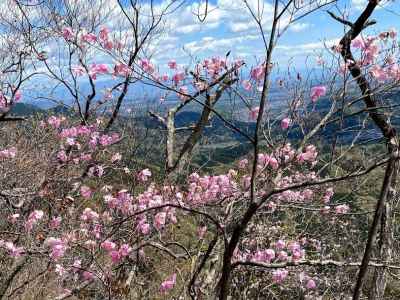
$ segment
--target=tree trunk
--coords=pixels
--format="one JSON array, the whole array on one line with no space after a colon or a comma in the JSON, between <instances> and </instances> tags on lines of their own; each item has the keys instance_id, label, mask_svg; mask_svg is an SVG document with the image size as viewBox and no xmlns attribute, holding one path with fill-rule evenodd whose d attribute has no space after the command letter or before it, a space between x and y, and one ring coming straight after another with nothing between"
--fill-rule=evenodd
<instances>
[{"instance_id":1,"label":"tree trunk","mask_svg":"<svg viewBox=\"0 0 400 300\"><path fill-rule=\"evenodd\" d=\"M392 209L397 197L396 186L397 178L399 171L399 162L397 161L395 165L394 175L392 179L388 194L387 201L384 208L381 220L381 226L379 234L380 236L378 247L378 256L380 260L391 262L393 255L393 239L394 241L393 232L394 218ZM376 268L375 270L372 285L373 283L372 289L371 287L369 298L373 300L383 300L384 298L385 290L387 282L386 277L386 268Z\"/></svg>"}]
</instances>

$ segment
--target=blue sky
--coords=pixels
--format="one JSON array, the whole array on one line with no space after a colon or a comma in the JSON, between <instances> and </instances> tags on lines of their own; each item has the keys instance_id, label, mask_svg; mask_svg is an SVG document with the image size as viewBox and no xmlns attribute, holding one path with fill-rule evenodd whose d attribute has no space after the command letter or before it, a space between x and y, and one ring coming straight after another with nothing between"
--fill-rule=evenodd
<instances>
[{"instance_id":1,"label":"blue sky","mask_svg":"<svg viewBox=\"0 0 400 300\"><path fill-rule=\"evenodd\" d=\"M243 0L210 0L208 16L202 24L194 13L199 9L204 12L204 0L182 0L183 5L166 16L163 34L157 38L150 48L150 52L154 53L152 60L162 72L167 69L167 62L171 59L176 59L179 64L190 64L190 58L199 59L216 56L223 56L231 50L230 58L244 58L248 66L254 65L264 57L264 49L260 33L249 11L245 6ZM354 20L366 5L367 0L347 0L337 2L333 5L329 5L313 13L290 25L280 38L274 52L273 60L283 71L289 64L301 72L305 69L306 60L308 66L316 66L316 56L322 53L329 53L324 50L324 45L333 46L344 33L344 27L325 13L328 9L338 14L343 13L348 14L350 20ZM381 31L393 28L400 32L400 4L393 2L381 2L381 6L374 13L373 17L379 23L368 29L370 34L375 34ZM246 0L254 11L256 7L263 7L263 27L267 35L270 28L272 15L272 0ZM116 0L107 0L107 5L101 8L105 12L114 10L120 12ZM47 51L57 60L58 47L49 43ZM107 23L110 28L117 27L121 17L111 17ZM99 78L95 84L102 85L109 85L109 78L105 76ZM42 85L47 83L41 79L33 90L34 95L39 90L45 89ZM160 8L166 5L170 0L158 0L157 4ZM282 17L281 30L288 22L288 15ZM144 14L148 8L149 1L142 0ZM106 56L104 63L113 63ZM89 0L78 0L87 4Z\"/></svg>"},{"instance_id":2,"label":"blue sky","mask_svg":"<svg viewBox=\"0 0 400 300\"><path fill-rule=\"evenodd\" d=\"M232 52L231 56L244 58L251 61L256 57L260 58L263 54L263 50L261 38L254 22L247 8L245 8L242 0L211 0L209 7L209 14L204 23L200 23L194 14L198 9L199 1L188 1L179 9L168 17L167 28L167 33L164 40L160 41L160 50L155 57L158 63L165 63L169 58L174 57L179 61L186 62L189 54L198 57L202 57L219 55L223 56L228 51ZM326 10L331 10L337 14L342 13L348 14L350 20L354 20L366 5L367 0L350 0L346 1L339 1L334 5L329 5L290 25L279 41L275 52L274 61L285 67L289 59L293 59L294 64L300 68L308 55L315 55L322 51L325 43L330 46L343 35L344 27L327 15ZM379 23L368 30L372 34L391 28L400 29L400 5L392 2L381 2L381 6L375 11L374 18ZM272 7L271 2L263 0L248 0L250 6L254 8L259 4L264 7L263 19L264 23L264 29L268 32L271 23ZM287 23L284 18L281 28Z\"/></svg>"}]
</instances>

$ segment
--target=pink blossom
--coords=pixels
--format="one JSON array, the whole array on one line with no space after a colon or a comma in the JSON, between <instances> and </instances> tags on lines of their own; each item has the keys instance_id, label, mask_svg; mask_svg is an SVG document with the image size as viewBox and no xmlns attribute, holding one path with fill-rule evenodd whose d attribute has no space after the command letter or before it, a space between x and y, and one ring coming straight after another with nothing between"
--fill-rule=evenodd
<instances>
[{"instance_id":1,"label":"pink blossom","mask_svg":"<svg viewBox=\"0 0 400 300\"><path fill-rule=\"evenodd\" d=\"M92 191L90 187L83 185L80 189L80 193L83 198L88 199L92 196Z\"/></svg>"},{"instance_id":2,"label":"pink blossom","mask_svg":"<svg viewBox=\"0 0 400 300\"><path fill-rule=\"evenodd\" d=\"M17 223L16 222L20 216L20 214L16 213L18 214L13 214L8 217L8 219L11 223L15 224L13 223Z\"/></svg>"},{"instance_id":3,"label":"pink blossom","mask_svg":"<svg viewBox=\"0 0 400 300\"><path fill-rule=\"evenodd\" d=\"M277 259L281 261L287 261L288 259L288 255L286 251L279 251L278 254Z\"/></svg>"},{"instance_id":4,"label":"pink blossom","mask_svg":"<svg viewBox=\"0 0 400 300\"><path fill-rule=\"evenodd\" d=\"M102 242L100 246L100 247L108 252L110 252L116 249L116 244L113 242L109 240L105 240L107 241Z\"/></svg>"},{"instance_id":5,"label":"pink blossom","mask_svg":"<svg viewBox=\"0 0 400 300\"><path fill-rule=\"evenodd\" d=\"M81 38L84 41L89 43L93 43L97 41L97 36L95 34L91 33L85 33L87 34L83 34Z\"/></svg>"},{"instance_id":6,"label":"pink blossom","mask_svg":"<svg viewBox=\"0 0 400 300\"><path fill-rule=\"evenodd\" d=\"M150 74L154 72L154 67L150 62L148 59L142 59L141 61L140 59L140 63L139 61L141 67L145 72L150 73Z\"/></svg>"},{"instance_id":7,"label":"pink blossom","mask_svg":"<svg viewBox=\"0 0 400 300\"><path fill-rule=\"evenodd\" d=\"M90 166L88 173L89 177L97 176L98 177L102 177L104 174L104 167L100 165L95 166L91 167Z\"/></svg>"},{"instance_id":8,"label":"pink blossom","mask_svg":"<svg viewBox=\"0 0 400 300\"><path fill-rule=\"evenodd\" d=\"M7 101L7 99L0 91L0 111L2 112L6 112L10 109L9 105Z\"/></svg>"},{"instance_id":9,"label":"pink blossom","mask_svg":"<svg viewBox=\"0 0 400 300\"><path fill-rule=\"evenodd\" d=\"M114 45L112 41L106 40L108 41L105 41L103 46L104 46L105 49L111 51L113 49Z\"/></svg>"},{"instance_id":10,"label":"pink blossom","mask_svg":"<svg viewBox=\"0 0 400 300\"><path fill-rule=\"evenodd\" d=\"M313 279L309 279L306 285L307 289L314 289L316 288L316 284L314 280Z\"/></svg>"},{"instance_id":11,"label":"pink blossom","mask_svg":"<svg viewBox=\"0 0 400 300\"><path fill-rule=\"evenodd\" d=\"M5 149L0 151L0 159L3 158L15 158L17 153L17 149L14 147L10 147L12 148Z\"/></svg>"},{"instance_id":12,"label":"pink blossom","mask_svg":"<svg viewBox=\"0 0 400 300\"><path fill-rule=\"evenodd\" d=\"M58 151L57 156L58 159L62 162L66 162L68 159L67 153L63 150L59 150L61 151Z\"/></svg>"},{"instance_id":13,"label":"pink blossom","mask_svg":"<svg viewBox=\"0 0 400 300\"><path fill-rule=\"evenodd\" d=\"M154 218L154 227L159 230L165 225L166 221L166 212L160 212L156 214Z\"/></svg>"},{"instance_id":14,"label":"pink blossom","mask_svg":"<svg viewBox=\"0 0 400 300\"><path fill-rule=\"evenodd\" d=\"M50 254L50 258L56 261L62 257L63 257L67 249L67 247L66 243L62 240L57 238L50 237L46 239L45 244L51 248Z\"/></svg>"},{"instance_id":15,"label":"pink blossom","mask_svg":"<svg viewBox=\"0 0 400 300\"><path fill-rule=\"evenodd\" d=\"M105 64L92 64L91 67L91 72L98 74L105 74L109 73L109 70L107 65Z\"/></svg>"},{"instance_id":16,"label":"pink blossom","mask_svg":"<svg viewBox=\"0 0 400 300\"><path fill-rule=\"evenodd\" d=\"M277 170L279 167L279 163L276 158L272 157L270 157L268 163L271 167L273 170Z\"/></svg>"},{"instance_id":17,"label":"pink blossom","mask_svg":"<svg viewBox=\"0 0 400 300\"><path fill-rule=\"evenodd\" d=\"M73 32L71 28L69 27L64 27L62 30L62 34L65 39L68 40L68 41L73 39Z\"/></svg>"},{"instance_id":18,"label":"pink blossom","mask_svg":"<svg viewBox=\"0 0 400 300\"><path fill-rule=\"evenodd\" d=\"M111 158L111 162L114 163L121 160L122 159L122 155L119 153L115 153Z\"/></svg>"},{"instance_id":19,"label":"pink blossom","mask_svg":"<svg viewBox=\"0 0 400 300\"><path fill-rule=\"evenodd\" d=\"M335 207L335 212L338 214L343 214L347 213L350 209L348 205L344 204L340 205L339 205Z\"/></svg>"},{"instance_id":20,"label":"pink blossom","mask_svg":"<svg viewBox=\"0 0 400 300\"><path fill-rule=\"evenodd\" d=\"M36 223L43 218L44 214L44 212L40 210L34 210L34 211L30 213L26 222L25 223L25 228L27 231L31 231Z\"/></svg>"},{"instance_id":21,"label":"pink blossom","mask_svg":"<svg viewBox=\"0 0 400 300\"><path fill-rule=\"evenodd\" d=\"M311 100L314 102L316 102L318 99L326 94L326 87L324 86L316 86L312 88L311 89Z\"/></svg>"},{"instance_id":22,"label":"pink blossom","mask_svg":"<svg viewBox=\"0 0 400 300\"><path fill-rule=\"evenodd\" d=\"M85 222L97 221L99 218L99 214L91 209L92 208L85 208L81 216L81 220Z\"/></svg>"},{"instance_id":23,"label":"pink blossom","mask_svg":"<svg viewBox=\"0 0 400 300\"><path fill-rule=\"evenodd\" d=\"M72 146L76 144L76 140L73 138L68 137L65 142L66 142L67 145Z\"/></svg>"},{"instance_id":24,"label":"pink blossom","mask_svg":"<svg viewBox=\"0 0 400 300\"><path fill-rule=\"evenodd\" d=\"M101 234L103 229L103 226L99 223L94 223L93 228L91 232L95 237L95 238L99 239L101 238Z\"/></svg>"},{"instance_id":25,"label":"pink blossom","mask_svg":"<svg viewBox=\"0 0 400 300\"><path fill-rule=\"evenodd\" d=\"M62 218L61 216L56 216L58 217L53 217L51 221L50 222L49 226L51 229L55 229L59 228L60 224L61 224Z\"/></svg>"},{"instance_id":26,"label":"pink blossom","mask_svg":"<svg viewBox=\"0 0 400 300\"><path fill-rule=\"evenodd\" d=\"M351 45L355 48L361 49L365 49L366 47L366 45L363 38L360 36L356 37L353 41L352 39Z\"/></svg>"},{"instance_id":27,"label":"pink blossom","mask_svg":"<svg viewBox=\"0 0 400 300\"><path fill-rule=\"evenodd\" d=\"M139 231L144 235L146 235L150 233L150 225L146 222L139 222L138 227Z\"/></svg>"},{"instance_id":28,"label":"pink blossom","mask_svg":"<svg viewBox=\"0 0 400 300\"><path fill-rule=\"evenodd\" d=\"M395 39L397 36L397 32L395 28L391 28L389 31L389 36L391 39Z\"/></svg>"},{"instance_id":29,"label":"pink blossom","mask_svg":"<svg viewBox=\"0 0 400 300\"><path fill-rule=\"evenodd\" d=\"M161 283L160 290L161 293L165 293L172 289L175 286L176 282L176 273L174 273L164 281Z\"/></svg>"},{"instance_id":30,"label":"pink blossom","mask_svg":"<svg viewBox=\"0 0 400 300\"><path fill-rule=\"evenodd\" d=\"M151 171L147 168L139 172L138 177L139 181L144 182L145 182L149 179L148 178L152 176L152 175Z\"/></svg>"},{"instance_id":31,"label":"pink blossom","mask_svg":"<svg viewBox=\"0 0 400 300\"><path fill-rule=\"evenodd\" d=\"M71 68L73 73L77 76L81 76L85 74L86 71L84 67L80 66L75 66Z\"/></svg>"},{"instance_id":32,"label":"pink blossom","mask_svg":"<svg viewBox=\"0 0 400 300\"><path fill-rule=\"evenodd\" d=\"M265 66L261 65L252 69L250 73L251 78L257 81L261 81L264 77L265 73Z\"/></svg>"},{"instance_id":33,"label":"pink blossom","mask_svg":"<svg viewBox=\"0 0 400 300\"><path fill-rule=\"evenodd\" d=\"M369 72L371 75L373 77L379 81L383 82L383 81L387 80L388 77L386 71L378 65L375 65L370 68Z\"/></svg>"},{"instance_id":34,"label":"pink blossom","mask_svg":"<svg viewBox=\"0 0 400 300\"><path fill-rule=\"evenodd\" d=\"M108 40L109 29L106 27L102 27L99 32L99 36L100 40L104 41Z\"/></svg>"},{"instance_id":35,"label":"pink blossom","mask_svg":"<svg viewBox=\"0 0 400 300\"><path fill-rule=\"evenodd\" d=\"M279 240L275 243L275 247L279 250L280 250L284 249L286 245L285 241L281 240Z\"/></svg>"},{"instance_id":36,"label":"pink blossom","mask_svg":"<svg viewBox=\"0 0 400 300\"><path fill-rule=\"evenodd\" d=\"M94 274L93 273L88 271L84 271L82 274L82 276L85 281L89 281L93 279L94 278Z\"/></svg>"},{"instance_id":37,"label":"pink blossom","mask_svg":"<svg viewBox=\"0 0 400 300\"><path fill-rule=\"evenodd\" d=\"M126 257L127 256L132 252L132 248L127 244L122 244L120 247L119 251L122 257Z\"/></svg>"},{"instance_id":38,"label":"pink blossom","mask_svg":"<svg viewBox=\"0 0 400 300\"><path fill-rule=\"evenodd\" d=\"M252 87L252 85L250 81L248 80L243 80L242 83L243 88L248 91L250 91Z\"/></svg>"},{"instance_id":39,"label":"pink blossom","mask_svg":"<svg viewBox=\"0 0 400 300\"><path fill-rule=\"evenodd\" d=\"M242 65L243 67L244 61L242 59L236 59L233 63L234 67L237 69L239 69Z\"/></svg>"},{"instance_id":40,"label":"pink blossom","mask_svg":"<svg viewBox=\"0 0 400 300\"><path fill-rule=\"evenodd\" d=\"M197 232L197 236L201 239L203 239L207 231L207 226L200 226L199 228L198 226Z\"/></svg>"},{"instance_id":41,"label":"pink blossom","mask_svg":"<svg viewBox=\"0 0 400 300\"><path fill-rule=\"evenodd\" d=\"M60 127L61 126L61 122L65 119L54 116L51 116L47 119L47 123L51 126L56 129Z\"/></svg>"},{"instance_id":42,"label":"pink blossom","mask_svg":"<svg viewBox=\"0 0 400 300\"><path fill-rule=\"evenodd\" d=\"M322 199L323 202L325 203L329 203L329 202L334 194L333 189L334 188L328 188L325 193Z\"/></svg>"},{"instance_id":43,"label":"pink blossom","mask_svg":"<svg viewBox=\"0 0 400 300\"><path fill-rule=\"evenodd\" d=\"M114 67L114 71L113 75L118 76L123 76L125 77L131 74L131 69L126 65L122 63L118 64L117 63Z\"/></svg>"},{"instance_id":44,"label":"pink blossom","mask_svg":"<svg viewBox=\"0 0 400 300\"><path fill-rule=\"evenodd\" d=\"M172 78L172 79L177 86L181 80L182 81L183 81L185 77L185 73L183 72L178 72L174 74Z\"/></svg>"},{"instance_id":45,"label":"pink blossom","mask_svg":"<svg viewBox=\"0 0 400 300\"><path fill-rule=\"evenodd\" d=\"M288 129L291 123L291 119L287 118L284 118L281 122L281 128L284 130Z\"/></svg>"},{"instance_id":46,"label":"pink blossom","mask_svg":"<svg viewBox=\"0 0 400 300\"><path fill-rule=\"evenodd\" d=\"M249 113L249 118L252 120L257 120L259 112L259 107L255 107L251 109Z\"/></svg>"},{"instance_id":47,"label":"pink blossom","mask_svg":"<svg viewBox=\"0 0 400 300\"><path fill-rule=\"evenodd\" d=\"M272 249L265 249L267 250L258 251L254 254L254 258L252 258L256 261L264 262L268 262L268 263L275 258L275 251Z\"/></svg>"},{"instance_id":48,"label":"pink blossom","mask_svg":"<svg viewBox=\"0 0 400 300\"><path fill-rule=\"evenodd\" d=\"M119 262L120 262L121 258L121 255L119 251L113 250L109 252L109 254L113 263L115 264Z\"/></svg>"},{"instance_id":49,"label":"pink blossom","mask_svg":"<svg viewBox=\"0 0 400 300\"><path fill-rule=\"evenodd\" d=\"M16 258L20 257L24 253L24 249L23 247L19 247L15 246L13 242L3 242L1 239L0 242L0 247L4 247L8 252L10 256Z\"/></svg>"},{"instance_id":50,"label":"pink blossom","mask_svg":"<svg viewBox=\"0 0 400 300\"><path fill-rule=\"evenodd\" d=\"M60 277L62 277L66 276L67 272L63 266L59 264L57 264L56 263L54 272Z\"/></svg>"},{"instance_id":51,"label":"pink blossom","mask_svg":"<svg viewBox=\"0 0 400 300\"><path fill-rule=\"evenodd\" d=\"M243 159L239 161L238 166L240 169L245 169L248 165L248 161L247 159Z\"/></svg>"},{"instance_id":52,"label":"pink blossom","mask_svg":"<svg viewBox=\"0 0 400 300\"><path fill-rule=\"evenodd\" d=\"M273 270L272 277L273 281L278 284L282 283L288 275L288 271L284 269L278 269L274 271Z\"/></svg>"},{"instance_id":53,"label":"pink blossom","mask_svg":"<svg viewBox=\"0 0 400 300\"><path fill-rule=\"evenodd\" d=\"M312 145L308 145L305 150L305 152L301 153L297 156L297 161L301 163L304 162L308 162L312 163L316 160L318 153L316 150L316 147Z\"/></svg>"},{"instance_id":54,"label":"pink blossom","mask_svg":"<svg viewBox=\"0 0 400 300\"><path fill-rule=\"evenodd\" d=\"M17 102L21 100L22 96L22 94L20 90L16 90L15 92L14 90L14 101Z\"/></svg>"},{"instance_id":55,"label":"pink blossom","mask_svg":"<svg viewBox=\"0 0 400 300\"><path fill-rule=\"evenodd\" d=\"M163 74L161 77L162 80L164 81L168 81L169 77L168 74Z\"/></svg>"},{"instance_id":56,"label":"pink blossom","mask_svg":"<svg viewBox=\"0 0 400 300\"><path fill-rule=\"evenodd\" d=\"M177 68L177 64L175 60L172 60L168 62L168 67L171 69L176 69Z\"/></svg>"},{"instance_id":57,"label":"pink blossom","mask_svg":"<svg viewBox=\"0 0 400 300\"><path fill-rule=\"evenodd\" d=\"M179 98L183 101L187 100L189 98L188 95L189 91L188 93L188 88L185 86L181 86L179 89L179 95L178 93Z\"/></svg>"}]
</instances>

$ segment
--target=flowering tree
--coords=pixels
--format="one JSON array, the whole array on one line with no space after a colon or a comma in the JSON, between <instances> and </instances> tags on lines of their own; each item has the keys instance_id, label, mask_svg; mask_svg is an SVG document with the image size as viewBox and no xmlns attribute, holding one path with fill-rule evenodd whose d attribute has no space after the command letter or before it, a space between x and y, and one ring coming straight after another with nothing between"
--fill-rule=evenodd
<instances>
[{"instance_id":1,"label":"flowering tree","mask_svg":"<svg viewBox=\"0 0 400 300\"><path fill-rule=\"evenodd\" d=\"M66 54L66 64L54 65L29 34L28 45L37 58L33 65L45 65L43 74L64 87L72 97L77 110L77 116L54 115L32 120L22 128L6 124L1 128L2 142L0 150L1 190L0 257L5 266L0 282L0 298L26 297L28 293L39 296L45 290L50 298L64 299L78 297L118 299L135 298L253 298L346 297L352 294L358 300L362 292L377 300L384 297L388 271L395 272L400 266L394 255L393 209L398 169L398 144L396 132L387 112L395 113L393 104L385 96L396 88L400 79L396 31L390 30L371 37L361 32L374 23L368 20L378 3L372 0L354 23L330 13L332 17L350 29L337 45L328 52L336 58L330 66L323 57L317 59L324 69L324 77L317 82L282 75L277 84L289 100L275 113L269 100L273 73L276 68L271 56L280 36L292 22L328 4L318 2L274 4L274 17L267 37L260 11L243 1L258 27L265 46L265 57L246 71L244 61L226 56L200 60L191 67L184 67L171 60L168 64L169 73L162 74L145 49L145 44L172 6L168 6L161 14L134 1L129 5L119 2L119 12L125 16L135 39L125 42L104 26L101 16L90 15L79 1L66 1L62 3L47 1L33 7L48 19L48 43L56 43ZM157 176L156 170L132 165L126 151L130 144L129 133L114 124L130 85L140 82L159 90L162 101L174 94L179 101L160 112L148 111L165 132L157 141L165 150L165 176ZM250 152L225 170L208 176L190 162L212 117L220 119L227 128L242 136L251 146ZM239 96L253 125L248 131L239 127L222 113L217 105L226 94ZM370 155L361 140L372 126L378 127L387 150ZM377 207L370 212L361 206L362 190L368 184L370 174L382 178L381 190L370 188ZM200 117L193 126L175 127L175 116L192 105L200 106ZM118 81L98 100L98 76L114 76ZM17 1L18 19L30 28L42 29L26 13L26 6ZM104 54L115 59L112 70L109 64L97 62L91 52ZM362 291L369 266L374 269L375 283ZM10 85L11 96L3 95L9 108L21 95ZM114 98L113 93L118 94L109 114L102 114L98 109ZM380 240L375 260L370 260L380 223ZM89 83L91 91L87 95L79 83L81 76ZM350 128L357 128L349 141L342 137ZM140 23L141 17L149 18L143 11L150 12L150 23ZM366 235L368 216L372 213L374 217ZM204 21L208 13L207 3L204 13L199 13L199 18ZM359 162L351 157L360 151L363 156Z\"/></svg>"}]
</instances>

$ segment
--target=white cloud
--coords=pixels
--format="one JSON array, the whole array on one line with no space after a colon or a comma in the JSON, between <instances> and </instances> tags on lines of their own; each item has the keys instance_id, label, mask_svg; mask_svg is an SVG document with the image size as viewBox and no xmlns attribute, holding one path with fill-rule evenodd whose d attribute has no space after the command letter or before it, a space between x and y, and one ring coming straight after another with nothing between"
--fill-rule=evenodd
<instances>
[{"instance_id":1,"label":"white cloud","mask_svg":"<svg viewBox=\"0 0 400 300\"><path fill-rule=\"evenodd\" d=\"M312 25L308 23L295 23L290 25L289 30L293 32L300 32L305 30L311 27Z\"/></svg>"},{"instance_id":2,"label":"white cloud","mask_svg":"<svg viewBox=\"0 0 400 300\"><path fill-rule=\"evenodd\" d=\"M351 0L351 6L353 9L360 10L366 7L366 6L368 2L368 0Z\"/></svg>"},{"instance_id":3,"label":"white cloud","mask_svg":"<svg viewBox=\"0 0 400 300\"><path fill-rule=\"evenodd\" d=\"M354 10L358 11L362 10L366 8L368 4L368 0L351 0L351 9ZM380 1L378 7L377 5L376 9L379 9L390 4L395 1L385 0L381 0L383 1Z\"/></svg>"},{"instance_id":4,"label":"white cloud","mask_svg":"<svg viewBox=\"0 0 400 300\"><path fill-rule=\"evenodd\" d=\"M192 53L197 54L200 52L206 51L218 53L223 53L230 50L234 50L240 47L240 45L246 42L253 41L259 39L259 35L249 35L245 36L241 36L229 38L216 38L208 37L204 38L199 41L193 41L185 44L184 47Z\"/></svg>"},{"instance_id":5,"label":"white cloud","mask_svg":"<svg viewBox=\"0 0 400 300\"><path fill-rule=\"evenodd\" d=\"M296 45L278 45L276 48L277 51L280 51L280 53L285 53L285 56L291 56L301 54L309 54L314 52L318 50L320 50L331 47L338 44L340 40L339 38L335 39L325 40L324 41L308 43Z\"/></svg>"}]
</instances>

